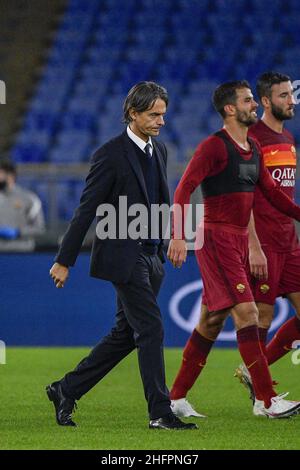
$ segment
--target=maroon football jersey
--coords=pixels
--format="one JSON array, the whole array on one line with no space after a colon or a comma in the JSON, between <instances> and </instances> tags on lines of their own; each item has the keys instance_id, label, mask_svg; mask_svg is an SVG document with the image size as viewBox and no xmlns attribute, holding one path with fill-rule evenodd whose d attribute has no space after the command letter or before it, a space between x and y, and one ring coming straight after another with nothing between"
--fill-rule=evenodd
<instances>
[{"instance_id":1,"label":"maroon football jersey","mask_svg":"<svg viewBox=\"0 0 300 470\"><path fill-rule=\"evenodd\" d=\"M216 136L208 136L197 148L183 175L175 192L174 199L174 203L181 207L181 211L177 213L175 209L174 215L175 233L173 228L173 234L176 233L177 238L182 238L185 234L180 232L185 223L185 216L184 205L189 204L191 194L195 189L206 178L217 174L224 170L228 162L228 157L226 147L222 139ZM240 229L245 229L248 225L253 204L255 192L241 192L227 193L225 190L224 194L205 198L204 203L204 225L213 223L229 225L233 228ZM268 199L281 211L289 215L287 217L293 217L300 221L300 208L285 194L280 189L275 183L264 163L261 150L258 143L258 147L260 160L259 177L257 184ZM252 151L245 151L234 142L226 131L222 129L235 146L243 159L248 160L252 155Z\"/></svg>"},{"instance_id":2,"label":"maroon football jersey","mask_svg":"<svg viewBox=\"0 0 300 470\"><path fill-rule=\"evenodd\" d=\"M292 135L289 131L285 130L281 133L277 133L270 128L260 120L249 129L249 135L257 140L261 146L265 165L277 186L290 198L294 201L296 166L296 155L295 142ZM298 244L298 240L293 219L278 211L266 198L259 187L257 187L254 196L254 204L253 209L256 231L262 247L266 246L270 249L277 252L288 252L297 248Z\"/></svg>"}]
</instances>

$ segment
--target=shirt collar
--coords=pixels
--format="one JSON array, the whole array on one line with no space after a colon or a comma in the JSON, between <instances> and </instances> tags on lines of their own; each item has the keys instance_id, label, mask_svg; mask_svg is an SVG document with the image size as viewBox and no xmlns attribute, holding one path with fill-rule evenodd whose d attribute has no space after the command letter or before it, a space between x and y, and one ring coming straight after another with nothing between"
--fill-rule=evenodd
<instances>
[{"instance_id":1,"label":"shirt collar","mask_svg":"<svg viewBox=\"0 0 300 470\"><path fill-rule=\"evenodd\" d=\"M131 130L129 124L127 127L127 134L130 139L145 153L145 149L144 151L146 145L149 144L151 145L151 149L150 150L152 155L153 149L153 144L150 136L147 142L145 142L139 137Z\"/></svg>"}]
</instances>

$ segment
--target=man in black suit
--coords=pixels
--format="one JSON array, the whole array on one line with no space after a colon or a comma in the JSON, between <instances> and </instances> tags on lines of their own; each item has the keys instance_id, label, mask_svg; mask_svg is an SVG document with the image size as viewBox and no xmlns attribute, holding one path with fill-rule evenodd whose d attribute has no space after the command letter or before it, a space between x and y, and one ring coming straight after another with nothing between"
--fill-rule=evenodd
<instances>
[{"instance_id":1,"label":"man in black suit","mask_svg":"<svg viewBox=\"0 0 300 470\"><path fill-rule=\"evenodd\" d=\"M91 257L91 276L111 281L116 291L117 297L116 324L109 334L98 343L86 358L84 358L72 372L67 373L63 379L46 387L48 397L55 405L57 424L75 426L71 415L76 402L108 373L117 364L134 349L138 349L139 366L150 419L149 427L155 429L194 429L196 425L183 423L171 413L169 394L165 381L165 372L163 352L163 326L160 310L156 300L164 274L163 261L164 261L162 236L151 236L155 227L151 226L150 209L152 204L169 204L166 167L167 154L165 145L154 140L163 125L168 101L167 90L152 82L140 82L130 90L124 103L124 120L128 125L124 133L108 142L95 152L80 203L64 237L50 274L58 288L63 287L68 277L69 267L74 265L86 233L96 214L101 214L101 205L108 204L115 210L119 230L124 216L120 207L119 198L126 196L128 207L138 203L147 208L148 223L143 227L148 232L146 237L111 237L104 239L100 230L101 220L99 216ZM127 229L132 219L128 216Z\"/></svg>"}]
</instances>

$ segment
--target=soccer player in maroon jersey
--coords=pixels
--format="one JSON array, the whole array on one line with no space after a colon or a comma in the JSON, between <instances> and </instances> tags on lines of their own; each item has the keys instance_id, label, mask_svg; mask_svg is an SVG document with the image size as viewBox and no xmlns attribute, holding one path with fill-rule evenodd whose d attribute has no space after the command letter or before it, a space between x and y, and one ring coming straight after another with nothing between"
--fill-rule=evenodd
<instances>
[{"instance_id":1,"label":"soccer player in maroon jersey","mask_svg":"<svg viewBox=\"0 0 300 470\"><path fill-rule=\"evenodd\" d=\"M247 136L249 126L257 120L256 110L258 106L254 99L247 81L235 81L222 84L215 91L213 97L214 106L224 119L224 127L199 145L176 190L174 202L182 208L189 203L191 193L200 183L204 199L204 246L195 252L204 283L200 321L185 346L182 364L171 391L173 411L179 415L196 414L186 399L186 395L205 365L208 354L227 316L231 313L237 332L237 340L240 353L251 377L256 396L261 397L260 414L274 418L292 416L300 407L300 402L291 402L276 394L274 390L266 358L260 347L258 328L258 312L250 286L250 273L247 268L248 256L248 226L254 199L254 192L257 185L270 203L280 211L293 218L300 219L300 208L276 185L265 166L259 145ZM185 260L187 251L184 237L184 226L185 210L174 212L174 236L169 245L168 256L175 267L180 267ZM180 234L178 227L183 227Z\"/></svg>"},{"instance_id":2,"label":"soccer player in maroon jersey","mask_svg":"<svg viewBox=\"0 0 300 470\"><path fill-rule=\"evenodd\" d=\"M300 339L300 247L293 220L280 212L269 203L258 187L254 194L253 216L250 221L249 228L249 257L251 272L254 277L253 286L254 297L259 313L259 333L260 343L269 364L272 364L292 349L293 342ZM249 135L258 141L262 149L264 162L277 186L290 198L294 199L296 164L296 155L295 142L291 133L284 128L284 121L293 118L295 102L291 80L287 75L273 72L266 72L259 79L257 83L257 93L264 110L262 118L249 129ZM277 295L287 297L295 309L296 315L284 323L277 332L272 341L266 346L267 333L273 319L274 307ZM251 379L246 368L242 364L235 373L250 390L253 399Z\"/></svg>"}]
</instances>

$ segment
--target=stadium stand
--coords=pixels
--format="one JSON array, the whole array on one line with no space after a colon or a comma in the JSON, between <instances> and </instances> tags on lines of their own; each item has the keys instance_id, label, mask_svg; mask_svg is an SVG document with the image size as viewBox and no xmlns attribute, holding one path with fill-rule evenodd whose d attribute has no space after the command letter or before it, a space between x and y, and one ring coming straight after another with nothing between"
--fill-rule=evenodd
<instances>
[{"instance_id":1,"label":"stadium stand","mask_svg":"<svg viewBox=\"0 0 300 470\"><path fill-rule=\"evenodd\" d=\"M36 162L51 164L81 164L87 162L93 150L122 129L121 108L124 95L133 84L140 80L154 80L167 87L170 95L170 105L167 116L167 124L161 135L169 145L173 162L184 165L201 139L218 128L220 121L211 104L211 92L218 83L229 79L246 78L254 85L256 77L267 69L277 69L297 78L299 58L299 39L300 3L294 0L231 0L230 4L225 0L129 0L123 2L117 0L69 0L60 22L43 68L11 151L14 160L19 163ZM68 207L74 207L78 201L78 192L72 190L73 181L64 183L70 188L62 192L68 198ZM297 135L299 126L299 115L287 125ZM70 212L63 209L64 202L59 209L60 217L68 217Z\"/></svg>"},{"instance_id":2,"label":"stadium stand","mask_svg":"<svg viewBox=\"0 0 300 470\"><path fill-rule=\"evenodd\" d=\"M32 106L32 102L27 100L32 94L35 87L35 78L43 62L45 48L51 44L52 34L56 31L58 18L63 11L66 0L45 1L41 6L40 0L0 0L0 29L1 33L0 42L0 79L6 83L7 93L7 104L0 107L0 150L1 154L9 148L14 134L19 124L19 116L23 114L27 106Z\"/></svg>"}]
</instances>

